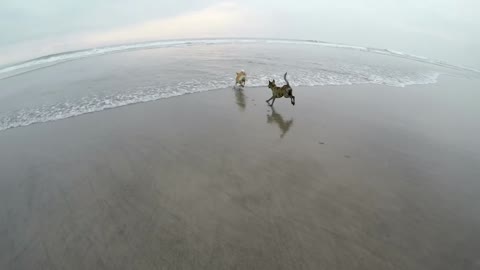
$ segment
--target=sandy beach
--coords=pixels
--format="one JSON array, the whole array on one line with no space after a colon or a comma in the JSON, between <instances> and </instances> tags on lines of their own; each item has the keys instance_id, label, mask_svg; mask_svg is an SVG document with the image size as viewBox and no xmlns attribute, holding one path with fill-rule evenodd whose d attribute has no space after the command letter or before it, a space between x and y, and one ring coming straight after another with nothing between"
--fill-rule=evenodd
<instances>
[{"instance_id":1,"label":"sandy beach","mask_svg":"<svg viewBox=\"0 0 480 270\"><path fill-rule=\"evenodd\" d=\"M158 100L0 132L0 269L366 269L480 269L480 144L477 133L480 129L479 81L442 76L437 84L415 85L403 88L369 84L345 86L295 87L297 106L292 106L287 99L276 100L273 110L264 103L270 94L268 88L224 89Z\"/></svg>"}]
</instances>

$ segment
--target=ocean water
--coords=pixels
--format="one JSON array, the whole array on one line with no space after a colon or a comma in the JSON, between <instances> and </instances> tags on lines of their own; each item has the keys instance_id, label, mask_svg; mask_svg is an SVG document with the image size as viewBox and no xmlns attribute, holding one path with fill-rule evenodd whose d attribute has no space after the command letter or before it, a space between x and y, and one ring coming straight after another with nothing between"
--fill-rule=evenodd
<instances>
[{"instance_id":1,"label":"ocean water","mask_svg":"<svg viewBox=\"0 0 480 270\"><path fill-rule=\"evenodd\" d=\"M480 74L477 71L395 51L313 41L232 39L216 39L214 40L190 40L153 42L100 48L52 55L0 68L0 131L42 122L52 121L126 105L223 88L231 88L234 83L235 72L243 68L248 73L247 87L266 87L269 79L274 79L283 84L283 74L288 71L288 78L292 86L349 85L362 84L380 84L398 87L404 87L410 85L436 83L440 74L452 74L470 76Z\"/></svg>"}]
</instances>

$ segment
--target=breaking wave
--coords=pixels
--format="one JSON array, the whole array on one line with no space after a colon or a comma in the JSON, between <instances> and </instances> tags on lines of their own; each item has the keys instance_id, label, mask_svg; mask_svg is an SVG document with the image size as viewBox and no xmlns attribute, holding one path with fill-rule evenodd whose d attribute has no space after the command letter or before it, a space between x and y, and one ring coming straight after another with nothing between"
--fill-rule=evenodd
<instances>
[{"instance_id":1,"label":"breaking wave","mask_svg":"<svg viewBox=\"0 0 480 270\"><path fill-rule=\"evenodd\" d=\"M170 47L176 47L198 45L232 44L253 43L286 44L317 45L315 46L332 47L342 49L356 50L402 58L454 69L480 73L480 71L475 69L457 65L453 65L445 62L420 56L413 55L392 50L357 46L319 41L315 40L292 40L270 39L194 39L190 40L181 40L159 41L148 42L132 44L111 46L54 54L45 56L0 68L0 75L14 72L25 69L29 70L51 64L105 54L136 50Z\"/></svg>"}]
</instances>

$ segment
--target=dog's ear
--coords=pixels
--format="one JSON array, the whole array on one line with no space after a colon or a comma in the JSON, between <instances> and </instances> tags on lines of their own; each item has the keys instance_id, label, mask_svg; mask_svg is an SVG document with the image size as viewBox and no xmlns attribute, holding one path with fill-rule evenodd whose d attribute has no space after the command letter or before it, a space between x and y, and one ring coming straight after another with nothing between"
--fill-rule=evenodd
<instances>
[{"instance_id":1,"label":"dog's ear","mask_svg":"<svg viewBox=\"0 0 480 270\"><path fill-rule=\"evenodd\" d=\"M272 83L275 83L275 80L273 80Z\"/></svg>"}]
</instances>

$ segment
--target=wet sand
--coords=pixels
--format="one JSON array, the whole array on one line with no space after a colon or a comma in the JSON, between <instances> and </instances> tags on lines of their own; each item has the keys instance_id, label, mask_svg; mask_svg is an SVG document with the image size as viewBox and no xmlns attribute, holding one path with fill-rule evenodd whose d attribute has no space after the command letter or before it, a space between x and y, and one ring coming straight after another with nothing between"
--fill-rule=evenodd
<instances>
[{"instance_id":1,"label":"wet sand","mask_svg":"<svg viewBox=\"0 0 480 270\"><path fill-rule=\"evenodd\" d=\"M267 88L246 88L242 92L226 89L133 105L63 120L0 132L0 269L403 269L480 269L480 144L477 133L480 129L479 81L442 77L440 83L399 88L371 85L294 88L297 105L292 107L287 99L277 100L272 111L264 101L270 96Z\"/></svg>"}]
</instances>

